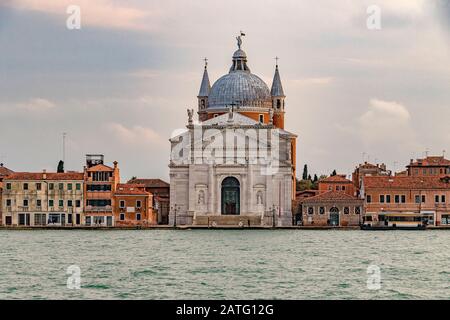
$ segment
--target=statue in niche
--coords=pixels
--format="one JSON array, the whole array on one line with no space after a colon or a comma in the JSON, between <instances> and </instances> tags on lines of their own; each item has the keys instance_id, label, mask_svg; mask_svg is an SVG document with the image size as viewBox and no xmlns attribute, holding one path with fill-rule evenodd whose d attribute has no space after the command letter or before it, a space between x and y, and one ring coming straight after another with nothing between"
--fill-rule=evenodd
<instances>
[{"instance_id":1,"label":"statue in niche","mask_svg":"<svg viewBox=\"0 0 450 320\"><path fill-rule=\"evenodd\" d=\"M205 204L205 195L203 190L200 190L198 196L198 204L203 205Z\"/></svg>"},{"instance_id":2,"label":"statue in niche","mask_svg":"<svg viewBox=\"0 0 450 320\"><path fill-rule=\"evenodd\" d=\"M259 191L257 193L257 203L258 205L263 204L263 198L262 193L263 192Z\"/></svg>"}]
</instances>

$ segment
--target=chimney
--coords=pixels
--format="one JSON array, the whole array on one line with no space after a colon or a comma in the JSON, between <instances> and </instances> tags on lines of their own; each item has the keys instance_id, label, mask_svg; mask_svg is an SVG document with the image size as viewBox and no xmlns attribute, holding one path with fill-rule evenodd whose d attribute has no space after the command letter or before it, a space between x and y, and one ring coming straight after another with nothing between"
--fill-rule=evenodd
<instances>
[{"instance_id":1,"label":"chimney","mask_svg":"<svg viewBox=\"0 0 450 320\"><path fill-rule=\"evenodd\" d=\"M43 177L44 181L46 178L47 180L46 169L43 169Z\"/></svg>"},{"instance_id":2,"label":"chimney","mask_svg":"<svg viewBox=\"0 0 450 320\"><path fill-rule=\"evenodd\" d=\"M116 169L118 165L118 162L116 161L113 162L114 166L114 169Z\"/></svg>"}]
</instances>

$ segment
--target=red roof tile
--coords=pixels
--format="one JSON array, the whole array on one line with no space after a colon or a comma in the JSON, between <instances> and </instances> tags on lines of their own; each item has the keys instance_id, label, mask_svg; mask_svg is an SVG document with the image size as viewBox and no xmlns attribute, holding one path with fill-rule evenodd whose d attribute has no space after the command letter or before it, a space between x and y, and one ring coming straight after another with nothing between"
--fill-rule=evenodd
<instances>
[{"instance_id":1,"label":"red roof tile","mask_svg":"<svg viewBox=\"0 0 450 320\"><path fill-rule=\"evenodd\" d=\"M115 195L150 195L150 193L144 190L145 186L142 184L118 184L116 190Z\"/></svg>"},{"instance_id":2,"label":"red roof tile","mask_svg":"<svg viewBox=\"0 0 450 320\"><path fill-rule=\"evenodd\" d=\"M115 170L111 167L107 166L103 164L98 164L87 169L88 172L99 172L103 171L106 172L113 171Z\"/></svg>"},{"instance_id":3,"label":"red roof tile","mask_svg":"<svg viewBox=\"0 0 450 320\"><path fill-rule=\"evenodd\" d=\"M429 156L423 159L417 159L416 161L409 164L408 167L411 166L450 166L450 160L445 159L444 156Z\"/></svg>"},{"instance_id":4,"label":"red roof tile","mask_svg":"<svg viewBox=\"0 0 450 320\"><path fill-rule=\"evenodd\" d=\"M450 189L450 176L429 176L425 177L421 176L365 176L363 179L365 189L371 188L388 189Z\"/></svg>"},{"instance_id":5,"label":"red roof tile","mask_svg":"<svg viewBox=\"0 0 450 320\"><path fill-rule=\"evenodd\" d=\"M336 176L331 176L320 180L319 182L322 183L324 182L329 183L329 182L334 183L338 182L339 183L351 183L353 182L349 180L344 176L346 175L334 175Z\"/></svg>"},{"instance_id":6,"label":"red roof tile","mask_svg":"<svg viewBox=\"0 0 450 320\"><path fill-rule=\"evenodd\" d=\"M14 173L13 171L3 166L3 165L4 164L0 165L0 176L6 176L11 174Z\"/></svg>"},{"instance_id":7,"label":"red roof tile","mask_svg":"<svg viewBox=\"0 0 450 320\"><path fill-rule=\"evenodd\" d=\"M346 201L361 200L358 198L350 195L342 191L327 191L329 192L322 193L313 197L306 198L301 202L313 202L332 201Z\"/></svg>"},{"instance_id":8,"label":"red roof tile","mask_svg":"<svg viewBox=\"0 0 450 320\"><path fill-rule=\"evenodd\" d=\"M29 172L16 172L11 174L4 178L4 180L80 180L84 180L84 174L80 172L55 173L48 172L46 173L41 172L37 173ZM44 173L47 177L44 179Z\"/></svg>"},{"instance_id":9,"label":"red roof tile","mask_svg":"<svg viewBox=\"0 0 450 320\"><path fill-rule=\"evenodd\" d=\"M137 178L139 179L133 179L128 182L128 183L141 184L145 185L146 188L166 188L170 187L170 184L160 179L143 179Z\"/></svg>"}]
</instances>

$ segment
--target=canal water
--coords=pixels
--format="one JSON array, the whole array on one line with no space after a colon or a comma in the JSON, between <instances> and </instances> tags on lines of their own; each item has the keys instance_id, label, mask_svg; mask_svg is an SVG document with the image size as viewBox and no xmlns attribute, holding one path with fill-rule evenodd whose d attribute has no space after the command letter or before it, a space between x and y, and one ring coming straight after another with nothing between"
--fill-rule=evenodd
<instances>
[{"instance_id":1,"label":"canal water","mask_svg":"<svg viewBox=\"0 0 450 320\"><path fill-rule=\"evenodd\" d=\"M24 231L0 230L0 299L365 299L450 299L450 231L403 231L279 230L152 230L133 231L45 230ZM80 289L68 289L76 287L77 275L75 269L80 271Z\"/></svg>"}]
</instances>

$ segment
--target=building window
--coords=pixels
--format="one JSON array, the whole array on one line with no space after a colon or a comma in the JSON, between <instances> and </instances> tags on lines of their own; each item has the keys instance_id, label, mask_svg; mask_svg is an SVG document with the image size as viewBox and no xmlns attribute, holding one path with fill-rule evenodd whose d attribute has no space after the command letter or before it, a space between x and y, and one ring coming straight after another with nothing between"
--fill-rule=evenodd
<instances>
[{"instance_id":1,"label":"building window","mask_svg":"<svg viewBox=\"0 0 450 320\"><path fill-rule=\"evenodd\" d=\"M426 196L424 195L422 195L421 200L422 198L422 203L425 203L426 201Z\"/></svg>"},{"instance_id":2,"label":"building window","mask_svg":"<svg viewBox=\"0 0 450 320\"><path fill-rule=\"evenodd\" d=\"M400 196L399 195L395 195L394 198L394 202L396 203L400 203Z\"/></svg>"},{"instance_id":3,"label":"building window","mask_svg":"<svg viewBox=\"0 0 450 320\"><path fill-rule=\"evenodd\" d=\"M391 203L391 196L390 195L386 195L386 203Z\"/></svg>"},{"instance_id":4,"label":"building window","mask_svg":"<svg viewBox=\"0 0 450 320\"><path fill-rule=\"evenodd\" d=\"M86 226L90 226L91 224L91 218L92 217L88 216L85 218L85 222Z\"/></svg>"},{"instance_id":5,"label":"building window","mask_svg":"<svg viewBox=\"0 0 450 320\"><path fill-rule=\"evenodd\" d=\"M420 203L420 196L419 195L415 195L415 203L418 204Z\"/></svg>"},{"instance_id":6,"label":"building window","mask_svg":"<svg viewBox=\"0 0 450 320\"><path fill-rule=\"evenodd\" d=\"M42 187L41 183L36 183L36 190L40 191Z\"/></svg>"},{"instance_id":7,"label":"building window","mask_svg":"<svg viewBox=\"0 0 450 320\"><path fill-rule=\"evenodd\" d=\"M277 99L277 109L280 109L281 105L281 99Z\"/></svg>"},{"instance_id":8,"label":"building window","mask_svg":"<svg viewBox=\"0 0 450 320\"><path fill-rule=\"evenodd\" d=\"M139 212L136 216L136 220L139 221L141 220L141 215Z\"/></svg>"},{"instance_id":9,"label":"building window","mask_svg":"<svg viewBox=\"0 0 450 320\"><path fill-rule=\"evenodd\" d=\"M81 185L82 184L78 183L76 185L76 190L79 190L77 191L81 190Z\"/></svg>"},{"instance_id":10,"label":"building window","mask_svg":"<svg viewBox=\"0 0 450 320\"><path fill-rule=\"evenodd\" d=\"M70 182L67 186L69 191L73 190L72 189L72 185Z\"/></svg>"},{"instance_id":11,"label":"building window","mask_svg":"<svg viewBox=\"0 0 450 320\"><path fill-rule=\"evenodd\" d=\"M446 202L446 197L447 196L443 195L441 197L441 202L444 203Z\"/></svg>"},{"instance_id":12,"label":"building window","mask_svg":"<svg viewBox=\"0 0 450 320\"><path fill-rule=\"evenodd\" d=\"M344 186L342 186L342 190L345 191L346 189L346 187Z\"/></svg>"},{"instance_id":13,"label":"building window","mask_svg":"<svg viewBox=\"0 0 450 320\"><path fill-rule=\"evenodd\" d=\"M360 206L356 206L355 209L355 214L360 214L361 212L361 207Z\"/></svg>"},{"instance_id":14,"label":"building window","mask_svg":"<svg viewBox=\"0 0 450 320\"><path fill-rule=\"evenodd\" d=\"M440 199L439 195L435 195L435 203L439 203Z\"/></svg>"},{"instance_id":15,"label":"building window","mask_svg":"<svg viewBox=\"0 0 450 320\"><path fill-rule=\"evenodd\" d=\"M319 209L319 213L322 215L325 214L325 208L324 207L320 207Z\"/></svg>"},{"instance_id":16,"label":"building window","mask_svg":"<svg viewBox=\"0 0 450 320\"><path fill-rule=\"evenodd\" d=\"M54 190L54 184L53 183L49 183L49 190Z\"/></svg>"},{"instance_id":17,"label":"building window","mask_svg":"<svg viewBox=\"0 0 450 320\"><path fill-rule=\"evenodd\" d=\"M72 224L73 220L72 222L72 214L68 214L68 224Z\"/></svg>"},{"instance_id":18,"label":"building window","mask_svg":"<svg viewBox=\"0 0 450 320\"><path fill-rule=\"evenodd\" d=\"M344 214L349 214L350 210L349 211L349 207L344 207Z\"/></svg>"},{"instance_id":19,"label":"building window","mask_svg":"<svg viewBox=\"0 0 450 320\"><path fill-rule=\"evenodd\" d=\"M63 190L64 188L64 184L63 183L59 183L59 190Z\"/></svg>"},{"instance_id":20,"label":"building window","mask_svg":"<svg viewBox=\"0 0 450 320\"><path fill-rule=\"evenodd\" d=\"M401 195L401 203L406 203L406 196L405 195Z\"/></svg>"},{"instance_id":21,"label":"building window","mask_svg":"<svg viewBox=\"0 0 450 320\"><path fill-rule=\"evenodd\" d=\"M121 213L119 219L122 221L126 220L125 219L125 214L123 213Z\"/></svg>"},{"instance_id":22,"label":"building window","mask_svg":"<svg viewBox=\"0 0 450 320\"><path fill-rule=\"evenodd\" d=\"M141 208L141 200L137 200L136 203L136 208Z\"/></svg>"},{"instance_id":23,"label":"building window","mask_svg":"<svg viewBox=\"0 0 450 320\"><path fill-rule=\"evenodd\" d=\"M60 208L64 207L64 201L63 200L59 200L58 204Z\"/></svg>"},{"instance_id":24,"label":"building window","mask_svg":"<svg viewBox=\"0 0 450 320\"><path fill-rule=\"evenodd\" d=\"M336 191L340 191L341 190L340 186L336 186Z\"/></svg>"},{"instance_id":25,"label":"building window","mask_svg":"<svg viewBox=\"0 0 450 320\"><path fill-rule=\"evenodd\" d=\"M371 195L366 195L366 201L367 203L371 203L372 201Z\"/></svg>"},{"instance_id":26,"label":"building window","mask_svg":"<svg viewBox=\"0 0 450 320\"><path fill-rule=\"evenodd\" d=\"M264 115L263 114L259 114L259 121L260 123L264 123Z\"/></svg>"},{"instance_id":27,"label":"building window","mask_svg":"<svg viewBox=\"0 0 450 320\"><path fill-rule=\"evenodd\" d=\"M38 207L42 207L41 206L42 203L40 199L39 198L36 202L36 206Z\"/></svg>"},{"instance_id":28,"label":"building window","mask_svg":"<svg viewBox=\"0 0 450 320\"><path fill-rule=\"evenodd\" d=\"M125 201L124 200L120 200L119 205L120 208L125 208Z\"/></svg>"},{"instance_id":29,"label":"building window","mask_svg":"<svg viewBox=\"0 0 450 320\"><path fill-rule=\"evenodd\" d=\"M24 183L23 186L23 190L28 190L28 183Z\"/></svg>"},{"instance_id":30,"label":"building window","mask_svg":"<svg viewBox=\"0 0 450 320\"><path fill-rule=\"evenodd\" d=\"M308 209L308 213L309 215L313 215L314 213L314 208L313 207L309 207Z\"/></svg>"},{"instance_id":31,"label":"building window","mask_svg":"<svg viewBox=\"0 0 450 320\"><path fill-rule=\"evenodd\" d=\"M69 208L70 207L73 207L73 201L72 200L68 200L67 204Z\"/></svg>"},{"instance_id":32,"label":"building window","mask_svg":"<svg viewBox=\"0 0 450 320\"><path fill-rule=\"evenodd\" d=\"M7 199L6 202L6 206L9 207L11 206L11 199Z\"/></svg>"},{"instance_id":33,"label":"building window","mask_svg":"<svg viewBox=\"0 0 450 320\"><path fill-rule=\"evenodd\" d=\"M80 200L76 200L76 207L79 208L81 207L81 201Z\"/></svg>"},{"instance_id":34,"label":"building window","mask_svg":"<svg viewBox=\"0 0 450 320\"><path fill-rule=\"evenodd\" d=\"M29 202L28 199L24 199L23 201L23 205L24 207L28 207Z\"/></svg>"},{"instance_id":35,"label":"building window","mask_svg":"<svg viewBox=\"0 0 450 320\"><path fill-rule=\"evenodd\" d=\"M380 203L385 203L385 195L380 195Z\"/></svg>"},{"instance_id":36,"label":"building window","mask_svg":"<svg viewBox=\"0 0 450 320\"><path fill-rule=\"evenodd\" d=\"M48 203L49 207L53 207L54 205L54 200L49 200L49 205Z\"/></svg>"}]
</instances>

